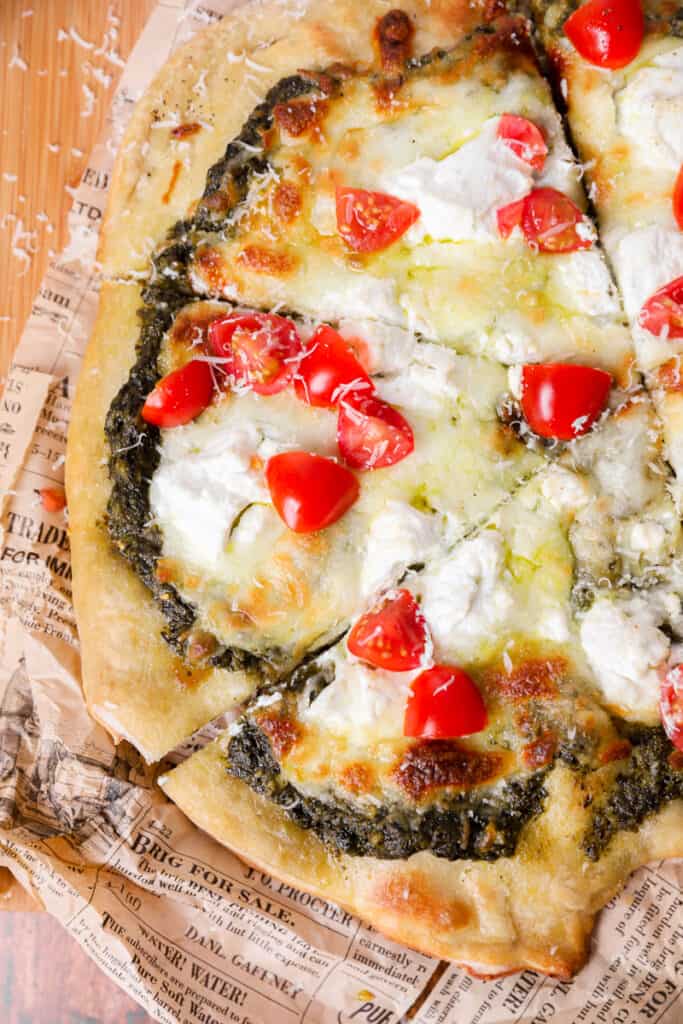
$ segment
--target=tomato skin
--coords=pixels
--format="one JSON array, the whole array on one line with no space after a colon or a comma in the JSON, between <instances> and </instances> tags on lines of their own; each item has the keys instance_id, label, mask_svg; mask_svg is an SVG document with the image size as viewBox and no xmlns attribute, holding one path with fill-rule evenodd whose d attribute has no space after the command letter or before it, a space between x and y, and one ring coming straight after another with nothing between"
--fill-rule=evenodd
<instances>
[{"instance_id":1,"label":"tomato skin","mask_svg":"<svg viewBox=\"0 0 683 1024\"><path fill-rule=\"evenodd\" d=\"M667 736L676 749L683 751L683 664L677 664L669 669L661 682L660 693L660 709L662 724Z\"/></svg>"},{"instance_id":2,"label":"tomato skin","mask_svg":"<svg viewBox=\"0 0 683 1024\"><path fill-rule=\"evenodd\" d=\"M339 333L327 325L321 325L311 338L299 363L295 379L295 392L299 398L312 406L330 408L336 407L343 396L351 391L362 391L367 394L374 390L373 384L361 363Z\"/></svg>"},{"instance_id":3,"label":"tomato skin","mask_svg":"<svg viewBox=\"0 0 683 1024\"><path fill-rule=\"evenodd\" d=\"M595 368L574 364L525 364L522 369L521 405L526 421L534 432L540 436L562 440L571 440L584 434L588 431L605 408L612 380L608 372Z\"/></svg>"},{"instance_id":4,"label":"tomato skin","mask_svg":"<svg viewBox=\"0 0 683 1024\"><path fill-rule=\"evenodd\" d=\"M337 187L336 192L336 211L338 231L346 245L355 252L375 252L383 250L395 242L416 222L420 215L419 208L413 204L385 193L342 187Z\"/></svg>"},{"instance_id":5,"label":"tomato skin","mask_svg":"<svg viewBox=\"0 0 683 1024\"><path fill-rule=\"evenodd\" d=\"M548 149L542 134L538 127L532 122L521 116L509 114L503 114L500 119L497 131L497 135L518 157L526 162L536 171L542 171L548 153Z\"/></svg>"},{"instance_id":6,"label":"tomato skin","mask_svg":"<svg viewBox=\"0 0 683 1024\"><path fill-rule=\"evenodd\" d=\"M639 325L654 335L674 339L683 338L683 275L661 288L648 299L641 309L638 318Z\"/></svg>"},{"instance_id":7,"label":"tomato skin","mask_svg":"<svg viewBox=\"0 0 683 1024\"><path fill-rule=\"evenodd\" d=\"M673 210L675 218L679 228L683 231L683 164L680 169L676 181L673 196Z\"/></svg>"},{"instance_id":8,"label":"tomato skin","mask_svg":"<svg viewBox=\"0 0 683 1024\"><path fill-rule=\"evenodd\" d=\"M525 197L521 222L522 230L528 243L543 253L565 253L593 247L593 240L589 237L582 237L577 230L579 224L587 223L582 212L570 198L556 189L544 187L533 190Z\"/></svg>"},{"instance_id":9,"label":"tomato skin","mask_svg":"<svg viewBox=\"0 0 683 1024\"><path fill-rule=\"evenodd\" d=\"M362 470L373 470L390 466L401 461L414 451L414 435L409 423L398 410L374 395L350 394L340 403L337 426L337 441L342 457L351 468Z\"/></svg>"},{"instance_id":10,"label":"tomato skin","mask_svg":"<svg viewBox=\"0 0 683 1024\"><path fill-rule=\"evenodd\" d=\"M232 313L209 324L208 335L209 345L213 354L226 360L223 370L232 376L237 386L247 387L260 395L270 395L280 392L288 385L296 370L297 359L303 348L295 325L291 320L274 314L250 312L246 313Z\"/></svg>"},{"instance_id":11,"label":"tomato skin","mask_svg":"<svg viewBox=\"0 0 683 1024\"><path fill-rule=\"evenodd\" d=\"M291 451L272 456L268 461L265 471L266 480L274 506L282 519L291 530L298 533L314 532L325 528L339 519L357 499L359 492L358 480L348 469L328 458L303 451Z\"/></svg>"},{"instance_id":12,"label":"tomato skin","mask_svg":"<svg viewBox=\"0 0 683 1024\"><path fill-rule=\"evenodd\" d=\"M638 55L644 35L644 18L640 0L588 0L567 19L564 26L565 33L580 55L593 64L602 68L617 69L626 66Z\"/></svg>"},{"instance_id":13,"label":"tomato skin","mask_svg":"<svg viewBox=\"0 0 683 1024\"><path fill-rule=\"evenodd\" d=\"M503 239L507 239L516 227L522 227L522 218L526 196L523 198L498 209L496 214L498 230L500 235Z\"/></svg>"},{"instance_id":14,"label":"tomato skin","mask_svg":"<svg viewBox=\"0 0 683 1024\"><path fill-rule=\"evenodd\" d=\"M424 671L413 680L405 711L404 722L404 736L431 739L448 739L474 734L484 729L488 721L488 715L482 696L470 676L457 666L441 664Z\"/></svg>"},{"instance_id":15,"label":"tomato skin","mask_svg":"<svg viewBox=\"0 0 683 1024\"><path fill-rule=\"evenodd\" d=\"M63 510L66 505L66 496L63 490L59 488L50 487L40 489L38 493L44 510L49 513L54 514Z\"/></svg>"},{"instance_id":16,"label":"tomato skin","mask_svg":"<svg viewBox=\"0 0 683 1024\"><path fill-rule=\"evenodd\" d=\"M214 391L214 381L210 364L203 360L195 359L162 378L146 398L141 414L145 421L162 428L169 428L183 425L195 419L211 402Z\"/></svg>"},{"instance_id":17,"label":"tomato skin","mask_svg":"<svg viewBox=\"0 0 683 1024\"><path fill-rule=\"evenodd\" d=\"M357 621L349 633L347 644L349 651L358 658L374 666L391 671L402 672L419 667L425 651L427 639L427 630L425 620L413 595L407 589L399 589L390 592L382 597L379 602Z\"/></svg>"}]
</instances>

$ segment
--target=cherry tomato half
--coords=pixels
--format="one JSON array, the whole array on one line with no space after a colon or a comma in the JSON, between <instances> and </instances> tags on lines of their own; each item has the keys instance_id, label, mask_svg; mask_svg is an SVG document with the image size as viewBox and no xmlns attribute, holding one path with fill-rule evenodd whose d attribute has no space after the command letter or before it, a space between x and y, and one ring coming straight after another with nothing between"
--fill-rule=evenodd
<instances>
[{"instance_id":1,"label":"cherry tomato half","mask_svg":"<svg viewBox=\"0 0 683 1024\"><path fill-rule=\"evenodd\" d=\"M662 723L664 730L674 746L679 750L683 751L683 664L674 665L667 673L661 683L660 694L660 710Z\"/></svg>"},{"instance_id":2,"label":"cherry tomato half","mask_svg":"<svg viewBox=\"0 0 683 1024\"><path fill-rule=\"evenodd\" d=\"M521 116L509 114L503 114L500 119L497 131L497 135L519 158L527 163L536 171L541 171L544 165L548 149L542 134L538 127L532 122Z\"/></svg>"},{"instance_id":3,"label":"cherry tomato half","mask_svg":"<svg viewBox=\"0 0 683 1024\"><path fill-rule=\"evenodd\" d=\"M489 719L482 696L470 676L457 666L442 664L424 671L413 680L405 711L404 722L404 736L432 739L448 739L474 734L484 729Z\"/></svg>"},{"instance_id":4,"label":"cherry tomato half","mask_svg":"<svg viewBox=\"0 0 683 1024\"><path fill-rule=\"evenodd\" d=\"M357 499L359 492L358 480L348 469L328 458L303 451L291 451L272 456L268 461L265 471L266 480L274 506L282 519L291 530L298 533L308 533L323 529L338 520Z\"/></svg>"},{"instance_id":5,"label":"cherry tomato half","mask_svg":"<svg viewBox=\"0 0 683 1024\"><path fill-rule=\"evenodd\" d=\"M500 236L505 239L509 237L513 230L517 227L522 227L522 218L526 196L497 210L497 223Z\"/></svg>"},{"instance_id":6,"label":"cherry tomato half","mask_svg":"<svg viewBox=\"0 0 683 1024\"><path fill-rule=\"evenodd\" d=\"M664 286L648 299L641 309L638 318L638 324L655 336L670 339L676 339L683 338L683 275Z\"/></svg>"},{"instance_id":7,"label":"cherry tomato half","mask_svg":"<svg viewBox=\"0 0 683 1024\"><path fill-rule=\"evenodd\" d=\"M522 369L521 405L526 421L534 432L542 437L570 440L587 432L606 406L612 379L608 372L595 368L573 364L525 364Z\"/></svg>"},{"instance_id":8,"label":"cherry tomato half","mask_svg":"<svg viewBox=\"0 0 683 1024\"><path fill-rule=\"evenodd\" d=\"M142 411L142 417L147 422L163 428L168 428L183 425L195 419L211 402L214 390L213 374L209 362L196 359L162 378L146 398Z\"/></svg>"},{"instance_id":9,"label":"cherry tomato half","mask_svg":"<svg viewBox=\"0 0 683 1024\"><path fill-rule=\"evenodd\" d=\"M683 232L683 164L679 171L674 188L673 199L673 208L674 216L679 227Z\"/></svg>"},{"instance_id":10,"label":"cherry tomato half","mask_svg":"<svg viewBox=\"0 0 683 1024\"><path fill-rule=\"evenodd\" d=\"M367 373L349 346L337 331L327 325L321 325L310 339L298 367L295 380L295 390L298 397L312 406L334 408L343 396L352 391L372 392L374 387Z\"/></svg>"},{"instance_id":11,"label":"cherry tomato half","mask_svg":"<svg viewBox=\"0 0 683 1024\"><path fill-rule=\"evenodd\" d=\"M588 0L567 19L564 26L565 33L580 55L593 64L603 68L618 69L628 64L638 55L644 35L644 18L640 0Z\"/></svg>"},{"instance_id":12,"label":"cherry tomato half","mask_svg":"<svg viewBox=\"0 0 683 1024\"><path fill-rule=\"evenodd\" d=\"M420 210L413 204L385 193L349 188L336 188L336 206L337 226L340 235L349 248L357 252L375 252L387 248L406 232L420 217Z\"/></svg>"},{"instance_id":13,"label":"cherry tomato half","mask_svg":"<svg viewBox=\"0 0 683 1024\"><path fill-rule=\"evenodd\" d=\"M409 423L395 408L373 395L361 394L349 394L340 402L337 426L337 441L342 457L354 469L371 470L392 466L405 458L414 450L414 435Z\"/></svg>"},{"instance_id":14,"label":"cherry tomato half","mask_svg":"<svg viewBox=\"0 0 683 1024\"><path fill-rule=\"evenodd\" d=\"M582 233L579 229L581 225L589 226L582 212L567 195L553 188L539 188L531 191L525 199L522 214L522 229L528 243L544 253L565 253L592 247L593 241L588 229Z\"/></svg>"},{"instance_id":15,"label":"cherry tomato half","mask_svg":"<svg viewBox=\"0 0 683 1024\"><path fill-rule=\"evenodd\" d=\"M347 644L350 653L372 665L391 671L401 672L419 667L426 645L427 633L425 620L413 595L407 589L398 589L387 594L368 612L359 619L349 633Z\"/></svg>"},{"instance_id":16,"label":"cherry tomato half","mask_svg":"<svg viewBox=\"0 0 683 1024\"><path fill-rule=\"evenodd\" d=\"M248 313L232 313L210 323L208 332L209 344L213 354L228 360L224 365L225 372L232 375L237 385L247 387L260 395L270 395L282 391L293 377L302 346L295 324L291 320L274 314L252 312Z\"/></svg>"}]
</instances>

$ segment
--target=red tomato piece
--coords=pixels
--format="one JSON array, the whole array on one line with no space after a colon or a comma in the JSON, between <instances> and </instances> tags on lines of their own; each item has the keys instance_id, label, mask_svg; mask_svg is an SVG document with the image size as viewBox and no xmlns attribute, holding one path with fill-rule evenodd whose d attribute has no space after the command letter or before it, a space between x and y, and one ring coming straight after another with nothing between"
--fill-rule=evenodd
<instances>
[{"instance_id":1,"label":"red tomato piece","mask_svg":"<svg viewBox=\"0 0 683 1024\"><path fill-rule=\"evenodd\" d=\"M395 408L373 395L350 394L340 403L337 426L337 441L342 456L347 463L355 469L370 470L391 466L406 458L414 449L414 435L409 423Z\"/></svg>"},{"instance_id":2,"label":"red tomato piece","mask_svg":"<svg viewBox=\"0 0 683 1024\"><path fill-rule=\"evenodd\" d=\"M295 379L295 390L298 397L312 406L334 408L345 395L352 391L372 392L374 387L368 375L348 344L337 331L327 325L321 325L315 332L308 344L298 367Z\"/></svg>"},{"instance_id":3,"label":"red tomato piece","mask_svg":"<svg viewBox=\"0 0 683 1024\"><path fill-rule=\"evenodd\" d=\"M548 151L546 143L540 130L534 123L521 116L509 114L503 114L500 119L497 131L497 135L519 158L527 163L536 171L542 171Z\"/></svg>"},{"instance_id":4,"label":"red tomato piece","mask_svg":"<svg viewBox=\"0 0 683 1024\"><path fill-rule=\"evenodd\" d=\"M38 491L43 508L46 512L54 514L64 509L66 505L66 497L64 491L60 488L43 488Z\"/></svg>"},{"instance_id":5,"label":"red tomato piece","mask_svg":"<svg viewBox=\"0 0 683 1024\"><path fill-rule=\"evenodd\" d=\"M391 671L401 672L419 667L426 646L427 632L425 620L413 595L406 588L389 592L368 612L359 619L349 633L347 644L350 653L372 665Z\"/></svg>"},{"instance_id":6,"label":"red tomato piece","mask_svg":"<svg viewBox=\"0 0 683 1024\"><path fill-rule=\"evenodd\" d=\"M291 320L274 314L251 312L247 313L233 313L212 322L209 326L208 334L210 347L214 355L227 359L224 365L225 372L232 375L236 385L249 388L258 394L271 395L283 390L293 377L302 346L295 324Z\"/></svg>"},{"instance_id":7,"label":"red tomato piece","mask_svg":"<svg viewBox=\"0 0 683 1024\"><path fill-rule=\"evenodd\" d=\"M420 217L420 209L411 203L385 193L349 188L336 188L336 206L337 226L340 235L349 248L357 252L375 252L387 248L406 232Z\"/></svg>"},{"instance_id":8,"label":"red tomato piece","mask_svg":"<svg viewBox=\"0 0 683 1024\"><path fill-rule=\"evenodd\" d=\"M488 721L488 715L482 696L470 676L457 666L441 664L424 671L413 680L405 711L404 722L404 736L432 739L448 739L474 734L484 729Z\"/></svg>"},{"instance_id":9,"label":"red tomato piece","mask_svg":"<svg viewBox=\"0 0 683 1024\"><path fill-rule=\"evenodd\" d=\"M531 191L524 199L521 224L523 232L528 243L543 253L565 253L592 247L593 242L588 229L583 236L578 229L581 224L588 228L588 222L581 211L567 195L553 188L539 188Z\"/></svg>"},{"instance_id":10,"label":"red tomato piece","mask_svg":"<svg viewBox=\"0 0 683 1024\"><path fill-rule=\"evenodd\" d=\"M526 196L497 210L497 224L499 233L503 239L508 238L514 229L522 226L522 218Z\"/></svg>"},{"instance_id":11,"label":"red tomato piece","mask_svg":"<svg viewBox=\"0 0 683 1024\"><path fill-rule=\"evenodd\" d=\"M564 26L565 33L581 56L591 63L600 67L614 69L621 68L628 64L638 55L644 35L644 18L640 0L588 0L567 19Z\"/></svg>"},{"instance_id":12,"label":"red tomato piece","mask_svg":"<svg viewBox=\"0 0 683 1024\"><path fill-rule=\"evenodd\" d=\"M678 174L674 189L673 198L673 212L679 228L683 231L683 164Z\"/></svg>"},{"instance_id":13,"label":"red tomato piece","mask_svg":"<svg viewBox=\"0 0 683 1024\"><path fill-rule=\"evenodd\" d=\"M534 432L542 437L570 440L586 433L594 423L606 406L612 379L608 372L595 368L573 364L525 364L522 370L521 404L526 421Z\"/></svg>"},{"instance_id":14,"label":"red tomato piece","mask_svg":"<svg viewBox=\"0 0 683 1024\"><path fill-rule=\"evenodd\" d=\"M679 664L672 667L666 674L661 684L660 695L660 711L663 728L673 745L679 750L683 751L683 664Z\"/></svg>"},{"instance_id":15,"label":"red tomato piece","mask_svg":"<svg viewBox=\"0 0 683 1024\"><path fill-rule=\"evenodd\" d=\"M323 529L338 520L357 499L359 492L358 480L348 469L328 458L303 451L291 451L272 456L268 461L265 471L266 480L274 506L282 519L291 530L298 533L308 533Z\"/></svg>"},{"instance_id":16,"label":"red tomato piece","mask_svg":"<svg viewBox=\"0 0 683 1024\"><path fill-rule=\"evenodd\" d=\"M664 286L648 299L641 309L638 318L638 324L654 335L670 339L676 339L683 338L683 275Z\"/></svg>"},{"instance_id":17,"label":"red tomato piece","mask_svg":"<svg viewBox=\"0 0 683 1024\"><path fill-rule=\"evenodd\" d=\"M209 363L203 360L195 359L161 379L147 397L142 410L142 417L147 422L163 428L168 428L183 425L195 419L211 402L214 390L213 374Z\"/></svg>"}]
</instances>

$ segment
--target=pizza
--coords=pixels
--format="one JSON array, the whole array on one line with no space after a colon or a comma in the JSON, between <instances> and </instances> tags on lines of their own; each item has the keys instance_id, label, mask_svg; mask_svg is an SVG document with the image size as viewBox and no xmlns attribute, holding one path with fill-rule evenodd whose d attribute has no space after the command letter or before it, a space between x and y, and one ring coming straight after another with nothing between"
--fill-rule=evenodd
<instances>
[{"instance_id":1,"label":"pizza","mask_svg":"<svg viewBox=\"0 0 683 1024\"><path fill-rule=\"evenodd\" d=\"M172 58L134 113L119 159L100 254L104 277L98 320L85 360L69 440L67 483L85 695L94 717L153 763L226 711L232 722L218 739L159 780L166 794L197 824L252 863L287 882L338 902L398 940L487 976L528 967L567 978L583 964L595 914L646 860L683 855L683 586L679 464L681 284L680 114L683 90L674 19L661 7L535 4L530 12L443 0L404 5L315 2L304 9L252 4L203 32ZM564 130L564 100L577 153Z\"/></svg>"}]
</instances>

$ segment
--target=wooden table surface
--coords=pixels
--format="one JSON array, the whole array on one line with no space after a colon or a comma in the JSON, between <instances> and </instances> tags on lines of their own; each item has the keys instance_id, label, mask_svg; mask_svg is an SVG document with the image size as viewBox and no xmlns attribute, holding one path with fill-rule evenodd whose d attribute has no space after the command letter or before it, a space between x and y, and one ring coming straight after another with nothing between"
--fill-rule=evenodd
<instances>
[{"instance_id":1,"label":"wooden table surface","mask_svg":"<svg viewBox=\"0 0 683 1024\"><path fill-rule=\"evenodd\" d=\"M4 377L52 251L58 251L67 241L66 219L70 203L68 188L78 184L89 152L100 131L121 70L118 60L95 54L98 48L126 59L154 4L154 0L0 0L0 377ZM4 1024L146 1024L152 1020L99 971L61 927L44 913L0 912L0 1021Z\"/></svg>"}]
</instances>

